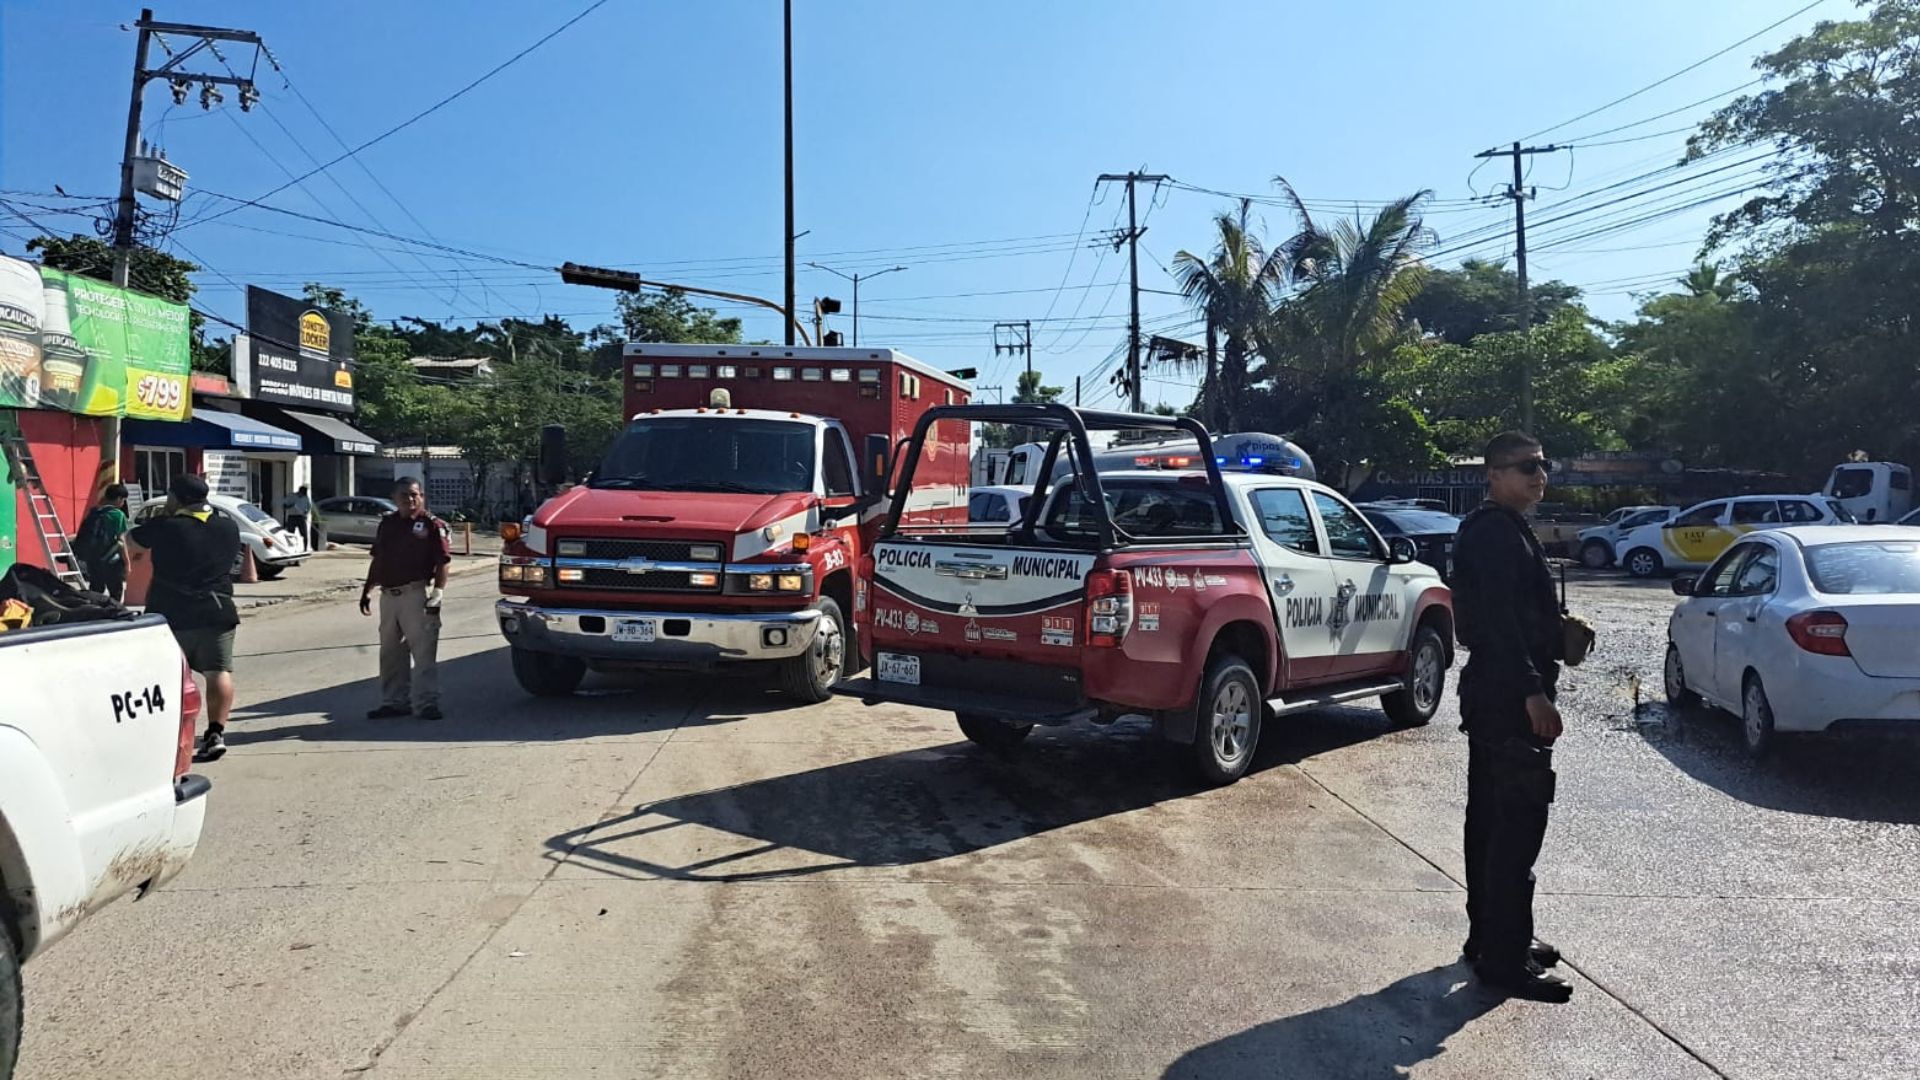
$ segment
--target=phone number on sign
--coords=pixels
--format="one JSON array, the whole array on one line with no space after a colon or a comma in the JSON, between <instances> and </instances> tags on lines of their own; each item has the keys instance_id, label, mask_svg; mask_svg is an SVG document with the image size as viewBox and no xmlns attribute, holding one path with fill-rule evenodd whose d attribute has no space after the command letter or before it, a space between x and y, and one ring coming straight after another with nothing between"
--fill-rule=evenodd
<instances>
[{"instance_id":1,"label":"phone number on sign","mask_svg":"<svg viewBox=\"0 0 1920 1080\"><path fill-rule=\"evenodd\" d=\"M178 410L184 401L185 383L179 379L156 375L148 375L141 378L135 387L134 396L139 403L151 409L170 412Z\"/></svg>"}]
</instances>

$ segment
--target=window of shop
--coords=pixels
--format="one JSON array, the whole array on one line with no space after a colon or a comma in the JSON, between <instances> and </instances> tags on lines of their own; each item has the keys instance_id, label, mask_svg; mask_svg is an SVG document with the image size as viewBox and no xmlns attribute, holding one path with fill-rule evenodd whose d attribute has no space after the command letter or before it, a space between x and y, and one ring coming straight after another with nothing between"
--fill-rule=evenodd
<instances>
[{"instance_id":1,"label":"window of shop","mask_svg":"<svg viewBox=\"0 0 1920 1080\"><path fill-rule=\"evenodd\" d=\"M142 500L165 494L172 479L186 471L185 450L176 448L136 448L134 454L134 467L130 482L130 501L136 505Z\"/></svg>"}]
</instances>

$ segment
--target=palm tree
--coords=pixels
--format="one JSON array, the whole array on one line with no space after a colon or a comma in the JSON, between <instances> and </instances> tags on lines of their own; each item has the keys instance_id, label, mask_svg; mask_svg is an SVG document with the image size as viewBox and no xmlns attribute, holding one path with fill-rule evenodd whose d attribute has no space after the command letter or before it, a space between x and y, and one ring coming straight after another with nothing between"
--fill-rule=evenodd
<instances>
[{"instance_id":1,"label":"palm tree","mask_svg":"<svg viewBox=\"0 0 1920 1080\"><path fill-rule=\"evenodd\" d=\"M1317 222L1287 180L1275 177L1299 218L1299 231L1276 250L1297 290L1281 305L1266 334L1270 344L1309 363L1313 373L1323 378L1359 369L1405 339L1410 329L1403 312L1423 287L1428 273L1419 256L1436 238L1421 220L1420 209L1432 192L1424 190L1389 203L1368 221L1341 219L1328 225Z\"/></svg>"},{"instance_id":2,"label":"palm tree","mask_svg":"<svg viewBox=\"0 0 1920 1080\"><path fill-rule=\"evenodd\" d=\"M1729 300L1734 296L1738 286L1735 275L1723 275L1717 266L1700 262L1678 281L1692 297L1713 296L1721 300Z\"/></svg>"},{"instance_id":3,"label":"palm tree","mask_svg":"<svg viewBox=\"0 0 1920 1080\"><path fill-rule=\"evenodd\" d=\"M1220 371L1211 370L1211 354L1202 393L1203 414L1210 430L1237 430L1250 380L1248 357L1255 349L1257 335L1270 318L1281 287L1285 284L1286 259L1281 251L1268 252L1251 219L1252 200L1241 199L1236 210L1216 215L1218 240L1211 258L1204 259L1183 249L1175 255L1171 269L1179 287L1196 312L1204 316L1224 340L1224 355Z\"/></svg>"}]
</instances>

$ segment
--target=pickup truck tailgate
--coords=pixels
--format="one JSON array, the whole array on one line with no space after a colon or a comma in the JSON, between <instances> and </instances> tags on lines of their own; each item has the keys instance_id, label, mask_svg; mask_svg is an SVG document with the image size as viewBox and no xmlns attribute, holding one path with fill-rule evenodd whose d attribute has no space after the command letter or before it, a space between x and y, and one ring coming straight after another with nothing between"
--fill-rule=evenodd
<instances>
[{"instance_id":1,"label":"pickup truck tailgate","mask_svg":"<svg viewBox=\"0 0 1920 1080\"><path fill-rule=\"evenodd\" d=\"M946 691L966 691L969 710L1014 715L1037 704L1073 713L1083 704L1079 662L1086 580L1097 560L1094 554L1053 549L979 546L888 539L875 547L867 639L873 659L872 677L847 686L847 693L944 708Z\"/></svg>"}]
</instances>

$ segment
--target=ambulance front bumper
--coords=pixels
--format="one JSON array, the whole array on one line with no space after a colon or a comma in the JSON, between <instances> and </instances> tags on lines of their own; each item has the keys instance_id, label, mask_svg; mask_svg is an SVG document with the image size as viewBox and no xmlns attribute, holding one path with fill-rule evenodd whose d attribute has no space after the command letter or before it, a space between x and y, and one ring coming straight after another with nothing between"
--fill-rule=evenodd
<instances>
[{"instance_id":1,"label":"ambulance front bumper","mask_svg":"<svg viewBox=\"0 0 1920 1080\"><path fill-rule=\"evenodd\" d=\"M496 603L496 614L502 633L511 645L531 651L637 665L708 667L723 663L787 659L804 653L812 643L821 613L816 609L787 612L757 612L734 615L705 613L593 610L551 607L505 598Z\"/></svg>"}]
</instances>

